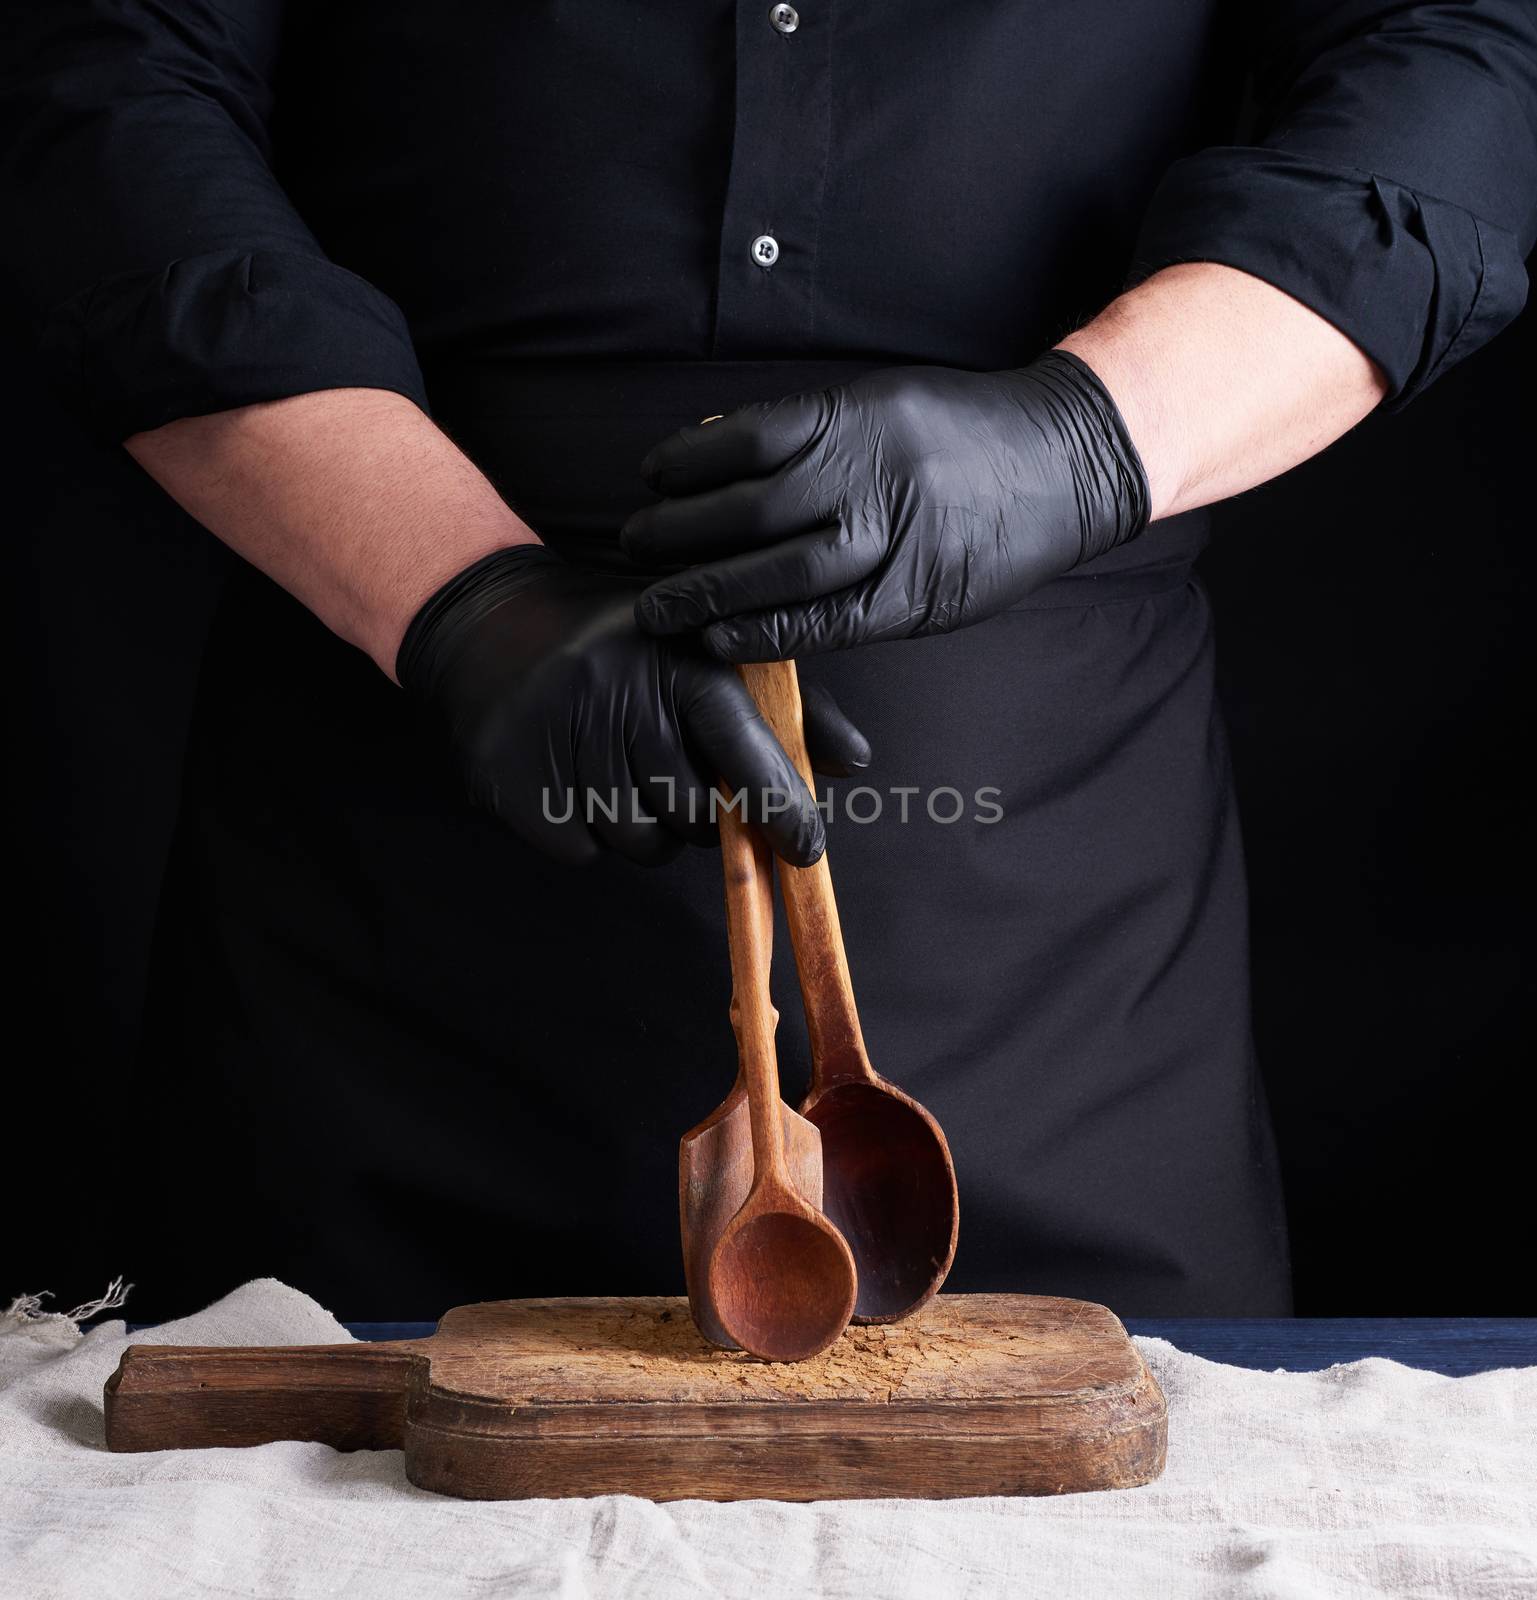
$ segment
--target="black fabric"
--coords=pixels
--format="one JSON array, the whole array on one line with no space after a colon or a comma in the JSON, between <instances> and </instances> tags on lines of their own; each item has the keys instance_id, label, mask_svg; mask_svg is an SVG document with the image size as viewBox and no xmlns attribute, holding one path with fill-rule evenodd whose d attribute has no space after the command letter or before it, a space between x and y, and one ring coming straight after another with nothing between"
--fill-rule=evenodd
<instances>
[{"instance_id":1,"label":"black fabric","mask_svg":"<svg viewBox=\"0 0 1537 1600\"><path fill-rule=\"evenodd\" d=\"M578 871L554 863L465 802L430 721L402 714L402 697L362 658L253 576L229 598L204 675L185 810L156 964L157 1014L131 1119L146 1183L135 1224L145 1304L191 1303L237 1271L277 1271L342 1307L435 1306L482 1295L680 1291L675 1141L723 1096L734 1071L719 855L694 849L649 872L610 853ZM1283 1314L1289 1303L1281 1203L1249 1034L1245 892L1224 735L1214 707L1211 615L1200 585L1181 567L1055 583L1033 603L952 635L807 659L802 678L830 689L875 746L869 773L834 785L828 850L872 1060L941 1118L958 1164L963 1222L951 1286L1086 1294L1130 1313ZM805 1086L808 1050L782 924L774 976L786 1094ZM219 1202L160 1231L155 1189L192 1182ZM589 482L629 471L583 450Z\"/></svg>"},{"instance_id":2,"label":"black fabric","mask_svg":"<svg viewBox=\"0 0 1537 1600\"><path fill-rule=\"evenodd\" d=\"M205 414L329 387L392 388L426 409L426 395L404 318L391 301L349 272L316 257L268 252L222 252L175 260L161 270L107 279L54 308L42 328L41 351L82 419L102 441L113 442L192 414Z\"/></svg>"},{"instance_id":3,"label":"black fabric","mask_svg":"<svg viewBox=\"0 0 1537 1600\"><path fill-rule=\"evenodd\" d=\"M1134 275L1172 260L1221 260L1275 282L1335 322L1376 358L1404 399L1514 316L1526 292L1522 258L1537 238L1537 11L1525 0L1474 0L1454 6L1348 0L1027 6L869 6L834 0L806 8L793 35L776 32L758 0L510 8L493 0L187 1L53 0L6 11L0 58L0 239L20 287L51 326L52 371L108 433L291 390L366 383L420 396L420 373L381 296L399 305L422 363L639 356L697 360L833 354L987 369L1022 365ZM330 325L324 339L280 297L241 302L240 259L279 263ZM763 232L780 244L769 271L748 254ZM106 372L127 388L93 395L89 375ZM208 286L231 272L226 302Z\"/></svg>"},{"instance_id":4,"label":"black fabric","mask_svg":"<svg viewBox=\"0 0 1537 1600\"><path fill-rule=\"evenodd\" d=\"M434 412L563 554L619 572L618 526L648 498L636 469L648 445L706 414L898 363L1013 369L1162 260L1223 260L1280 284L1359 340L1406 400L1515 314L1537 207L1532 8L1518 0L1443 6L1286 0L1269 5L806 6L794 35L776 33L761 2L508 8L488 0L57 4L8 11L0 76L0 228L6 269L32 308L55 383L104 436L288 392L363 383L431 399ZM716 857L692 850L649 875L610 855L580 874L551 864L466 802L434 731L373 668L255 576L242 576L216 626L192 730L192 763L156 952L153 1031L121 1134L170 1194L199 1183L206 1209L140 1207L141 1315L185 1308L245 1272L277 1271L355 1316L408 1297L419 1314L474 1295L676 1288L675 1137L724 1093L732 1068ZM1169 520L976 627L936 639L839 652L806 664L872 738L883 820L828 824L846 930L874 1059L946 1123L961 1173L963 1225L953 1286L1028 1288L1105 1298L1127 1313L1279 1313L1289 1302L1274 1164L1248 1036L1244 889L1204 595L1188 571L1207 521ZM788 1081L806 1065L792 1003L782 1032ZM933 821L923 796L957 790L966 820ZM749 252L762 233L779 244L767 270ZM919 791L907 824L892 789Z\"/></svg>"},{"instance_id":5,"label":"black fabric","mask_svg":"<svg viewBox=\"0 0 1537 1600\"><path fill-rule=\"evenodd\" d=\"M802 360L598 361L457 362L451 370L435 370L430 391L434 414L533 527L570 559L597 570L636 575L615 534L637 507L655 502L638 470L647 451L675 430L679 418L701 419L770 398L827 388L878 370L865 361L811 358ZM1122 574L1158 574L1190 564L1205 546L1210 516L1202 509L1155 522L1127 543L1087 561L1019 604L1046 606L1083 603L1088 586L1123 592Z\"/></svg>"}]
</instances>

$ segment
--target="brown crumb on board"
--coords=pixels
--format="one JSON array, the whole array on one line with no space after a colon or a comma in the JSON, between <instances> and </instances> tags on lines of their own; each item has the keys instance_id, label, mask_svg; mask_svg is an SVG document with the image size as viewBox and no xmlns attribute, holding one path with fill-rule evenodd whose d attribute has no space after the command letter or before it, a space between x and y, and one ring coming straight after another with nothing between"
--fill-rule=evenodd
<instances>
[{"instance_id":1,"label":"brown crumb on board","mask_svg":"<svg viewBox=\"0 0 1537 1600\"><path fill-rule=\"evenodd\" d=\"M448 1346L433 1355L433 1382L521 1401L646 1400L804 1402L834 1400L872 1403L985 1396L1013 1391L1026 1377L1037 1388L1071 1390L1086 1381L1085 1362L1092 1368L1098 1338L1087 1329L1067 1347L1053 1335L1073 1323L1071 1312L1057 1322L1050 1313L1058 1302L1043 1299L1028 1330L1004 1315L991 1319L985 1309L993 1297L941 1297L901 1324L850 1327L828 1351L800 1363L768 1363L741 1352L720 1350L703 1340L681 1300L658 1298L604 1301L526 1302L467 1307L455 1314L454 1333L474 1340L462 1353ZM1119 1325L1106 1315L1105 1335L1124 1345ZM963 1316L956 1308L958 1298L971 1302Z\"/></svg>"}]
</instances>

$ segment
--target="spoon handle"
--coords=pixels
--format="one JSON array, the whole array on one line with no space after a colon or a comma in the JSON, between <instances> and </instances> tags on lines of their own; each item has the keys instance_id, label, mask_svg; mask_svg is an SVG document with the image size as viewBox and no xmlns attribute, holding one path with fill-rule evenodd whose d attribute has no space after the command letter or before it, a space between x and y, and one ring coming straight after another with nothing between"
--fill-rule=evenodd
<instances>
[{"instance_id":1,"label":"spoon handle","mask_svg":"<svg viewBox=\"0 0 1537 1600\"><path fill-rule=\"evenodd\" d=\"M779 1015L772 1002L770 982L773 935L773 882L769 848L738 812L721 803L719 819L726 896L728 938L733 988L729 1014L738 1044L741 1077L748 1099L754 1166L753 1189L791 1187L785 1154L775 1036Z\"/></svg>"},{"instance_id":2,"label":"spoon handle","mask_svg":"<svg viewBox=\"0 0 1537 1600\"><path fill-rule=\"evenodd\" d=\"M826 853L810 868L796 868L779 861L778 870L798 972L813 1058L812 1098L837 1083L877 1081L862 1036ZM762 715L814 795L817 788L805 742L802 704L794 661L745 665L739 669Z\"/></svg>"}]
</instances>

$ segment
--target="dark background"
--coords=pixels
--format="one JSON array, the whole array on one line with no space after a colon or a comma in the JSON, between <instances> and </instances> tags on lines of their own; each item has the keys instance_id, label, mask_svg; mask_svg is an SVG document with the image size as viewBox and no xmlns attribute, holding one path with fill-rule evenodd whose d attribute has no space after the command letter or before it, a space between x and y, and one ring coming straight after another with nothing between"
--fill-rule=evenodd
<instances>
[{"instance_id":1,"label":"dark background","mask_svg":"<svg viewBox=\"0 0 1537 1600\"><path fill-rule=\"evenodd\" d=\"M1530 399L1537 321L1531 313L1398 416L1380 416L1297 472L1225 506L1204 568L1214 596L1252 880L1257 1032L1285 1167L1300 1314L1522 1314L1537 1312L1531 1274L1518 1266L1530 1238L1530 1132L1522 1111L1533 1056L1524 970L1533 886L1526 784L1531 655L1526 617L1533 570L1529 481L1536 441ZM175 816L177 762L207 622L225 559L213 540L176 513L120 452L87 446L41 395L17 335L0 329L0 357L10 375L6 475L12 580L5 627L15 760L9 785L14 989L6 1006L13 1053L5 1156L22 1221L0 1245L0 1296L49 1287L64 1305L91 1297L118 1271L132 1273L134 1151L118 1141L119 1111L134 1093L138 1009L163 854ZM401 1303L394 1315L427 1318L443 1308Z\"/></svg>"},{"instance_id":2,"label":"dark background","mask_svg":"<svg viewBox=\"0 0 1537 1600\"><path fill-rule=\"evenodd\" d=\"M1526 1084L1534 1064L1528 971L1533 883L1531 769L1533 517L1529 484L1536 440L1531 383L1537 364L1537 318L1529 308L1509 330L1397 415L1380 415L1301 469L1225 506L1204 570L1215 599L1224 702L1231 726L1250 870L1257 1040L1274 1111L1288 1194L1299 1314L1532 1314L1537 1308L1531 1273L1515 1265L1529 1250L1533 1206Z\"/></svg>"}]
</instances>

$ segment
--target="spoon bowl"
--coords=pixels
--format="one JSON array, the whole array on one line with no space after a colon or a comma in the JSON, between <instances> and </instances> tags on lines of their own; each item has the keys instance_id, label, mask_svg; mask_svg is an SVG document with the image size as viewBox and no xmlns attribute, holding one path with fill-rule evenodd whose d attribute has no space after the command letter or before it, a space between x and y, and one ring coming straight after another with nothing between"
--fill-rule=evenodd
<instances>
[{"instance_id":1,"label":"spoon bowl","mask_svg":"<svg viewBox=\"0 0 1537 1600\"><path fill-rule=\"evenodd\" d=\"M754 1171L749 1108L744 1078L740 1072L730 1094L712 1114L681 1138L679 1150L679 1201L686 1288L693 1320L705 1339L725 1349L740 1348L727 1332L712 1299L710 1263L716 1245L751 1191ZM780 1104L785 1156L792 1187L813 1207L821 1207L823 1197L821 1141L817 1128L786 1105Z\"/></svg>"},{"instance_id":2,"label":"spoon bowl","mask_svg":"<svg viewBox=\"0 0 1537 1600\"><path fill-rule=\"evenodd\" d=\"M838 1231L795 1184L809 1166L815 1184L817 1160L808 1161L801 1129L819 1150L820 1136L781 1101L775 1038L778 1017L770 993L773 928L773 871L768 846L743 818L726 808L719 819L727 898L728 936L733 982L731 1017L739 1048L740 1086L746 1101L752 1172L751 1187L708 1256L694 1317L708 1337L738 1346L765 1360L802 1360L828 1347L847 1326L857 1294L855 1259ZM685 1250L690 1219L702 1224L716 1214L701 1203L692 1209L684 1193ZM696 1241L704 1236L702 1226L692 1232Z\"/></svg>"},{"instance_id":3,"label":"spoon bowl","mask_svg":"<svg viewBox=\"0 0 1537 1600\"><path fill-rule=\"evenodd\" d=\"M858 1267L858 1291L854 1317L862 1323L890 1322L910 1314L937 1292L953 1258L957 1228L954 1175L943 1134L925 1108L885 1081L852 1081L833 1085L803 1104L802 1113L822 1134L823 1210L847 1241Z\"/></svg>"},{"instance_id":4,"label":"spoon bowl","mask_svg":"<svg viewBox=\"0 0 1537 1600\"><path fill-rule=\"evenodd\" d=\"M723 1234L712 1259L710 1273L718 1315L743 1350L772 1361L798 1361L820 1353L837 1339L849 1322L857 1296L853 1254L837 1230L820 1216L780 1209L742 1216Z\"/></svg>"},{"instance_id":5,"label":"spoon bowl","mask_svg":"<svg viewBox=\"0 0 1537 1600\"><path fill-rule=\"evenodd\" d=\"M842 1231L854 1255L859 1283L856 1322L893 1322L916 1311L940 1289L953 1261L958 1235L958 1197L953 1161L941 1126L923 1106L874 1071L863 1041L826 854L809 868L778 867L806 1015L813 1067L811 1089L799 1112L822 1133L823 1209ZM806 749L797 672L793 661L754 664L740 669L763 716L813 792L815 783Z\"/></svg>"}]
</instances>

